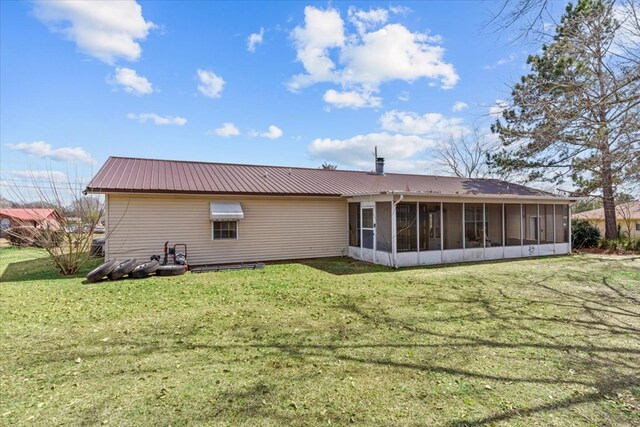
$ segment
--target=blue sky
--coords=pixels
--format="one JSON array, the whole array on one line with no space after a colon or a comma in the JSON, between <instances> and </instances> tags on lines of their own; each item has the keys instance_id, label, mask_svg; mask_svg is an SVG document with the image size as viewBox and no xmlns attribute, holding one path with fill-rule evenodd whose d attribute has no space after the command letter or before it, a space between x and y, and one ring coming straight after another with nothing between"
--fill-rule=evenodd
<instances>
[{"instance_id":1,"label":"blue sky","mask_svg":"<svg viewBox=\"0 0 640 427\"><path fill-rule=\"evenodd\" d=\"M241 163L318 167L324 162L337 163L341 169L372 169L374 145L387 160L388 171L434 173L433 147L453 133L467 132L474 123L487 130L497 100L508 98L508 85L524 73L527 53L536 47L509 42L511 33L496 34L482 27L498 2L242 2L125 2L74 4L51 2L1 2L0 45L1 166L3 179L23 179L28 172L50 171L85 182L110 155Z\"/></svg>"}]
</instances>

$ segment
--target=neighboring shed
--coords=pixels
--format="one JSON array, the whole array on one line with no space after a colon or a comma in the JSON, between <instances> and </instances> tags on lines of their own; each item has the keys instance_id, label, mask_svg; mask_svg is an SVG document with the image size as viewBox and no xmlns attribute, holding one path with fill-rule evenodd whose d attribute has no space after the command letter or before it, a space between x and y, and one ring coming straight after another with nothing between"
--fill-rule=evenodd
<instances>
[{"instance_id":1,"label":"neighboring shed","mask_svg":"<svg viewBox=\"0 0 640 427\"><path fill-rule=\"evenodd\" d=\"M0 208L0 237L4 237L6 230L12 227L21 226L51 227L55 228L59 228L59 222L62 217L55 209L31 208Z\"/></svg>"},{"instance_id":2,"label":"neighboring shed","mask_svg":"<svg viewBox=\"0 0 640 427\"><path fill-rule=\"evenodd\" d=\"M633 238L640 238L640 201L633 201L631 202L618 204L616 207L616 223L621 234ZM586 220L599 228L602 236L605 234L604 208L600 208L574 214L572 217L574 220L581 219Z\"/></svg>"},{"instance_id":3,"label":"neighboring shed","mask_svg":"<svg viewBox=\"0 0 640 427\"><path fill-rule=\"evenodd\" d=\"M345 256L394 266L428 264L566 253L570 252L569 232L570 204L573 200L524 186L493 179L468 179L438 176L383 173L381 162L379 173L336 170L110 157L86 188L88 192L106 194L107 257L122 259L132 257L143 259L160 252L165 241L188 244L191 264L214 264L337 256Z\"/></svg>"}]
</instances>

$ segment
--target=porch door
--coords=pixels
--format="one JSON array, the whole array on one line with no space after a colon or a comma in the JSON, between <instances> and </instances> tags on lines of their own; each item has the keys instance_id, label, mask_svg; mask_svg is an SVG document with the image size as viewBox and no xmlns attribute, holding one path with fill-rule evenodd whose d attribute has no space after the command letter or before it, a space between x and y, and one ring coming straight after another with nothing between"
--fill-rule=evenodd
<instances>
[{"instance_id":1,"label":"porch door","mask_svg":"<svg viewBox=\"0 0 640 427\"><path fill-rule=\"evenodd\" d=\"M371 206L365 205L364 202L361 206L361 251L363 260L375 261L375 246L376 242L375 233L375 205Z\"/></svg>"}]
</instances>

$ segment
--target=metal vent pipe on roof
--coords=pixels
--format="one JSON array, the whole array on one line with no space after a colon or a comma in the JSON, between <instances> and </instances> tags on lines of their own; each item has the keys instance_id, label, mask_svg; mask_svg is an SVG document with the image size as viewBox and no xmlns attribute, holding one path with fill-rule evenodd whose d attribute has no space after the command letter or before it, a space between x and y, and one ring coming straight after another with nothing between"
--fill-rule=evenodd
<instances>
[{"instance_id":1,"label":"metal vent pipe on roof","mask_svg":"<svg viewBox=\"0 0 640 427\"><path fill-rule=\"evenodd\" d=\"M376 157L376 174L379 175L384 175L384 158L382 157Z\"/></svg>"}]
</instances>

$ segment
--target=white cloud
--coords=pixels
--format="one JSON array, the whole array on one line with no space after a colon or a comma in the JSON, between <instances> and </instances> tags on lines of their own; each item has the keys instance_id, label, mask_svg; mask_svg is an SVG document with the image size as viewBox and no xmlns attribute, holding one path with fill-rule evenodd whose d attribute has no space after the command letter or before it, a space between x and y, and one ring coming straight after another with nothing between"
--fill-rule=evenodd
<instances>
[{"instance_id":1,"label":"white cloud","mask_svg":"<svg viewBox=\"0 0 640 427\"><path fill-rule=\"evenodd\" d=\"M452 110L452 111L457 112L461 111L468 108L468 104L464 102L460 101L458 101L453 105Z\"/></svg>"},{"instance_id":2,"label":"white cloud","mask_svg":"<svg viewBox=\"0 0 640 427\"><path fill-rule=\"evenodd\" d=\"M401 91L397 96L397 99L404 102L408 101L410 99L410 95L409 92L405 91Z\"/></svg>"},{"instance_id":3,"label":"white cloud","mask_svg":"<svg viewBox=\"0 0 640 427\"><path fill-rule=\"evenodd\" d=\"M389 11L394 14L405 15L406 15L412 12L413 11L409 7L397 5L398 6L390 6Z\"/></svg>"},{"instance_id":4,"label":"white cloud","mask_svg":"<svg viewBox=\"0 0 640 427\"><path fill-rule=\"evenodd\" d=\"M369 93L361 93L354 91L338 92L334 89L330 89L324 94L323 98L325 102L332 105L337 108L347 108L380 107L382 98L373 96Z\"/></svg>"},{"instance_id":5,"label":"white cloud","mask_svg":"<svg viewBox=\"0 0 640 427\"><path fill-rule=\"evenodd\" d=\"M386 24L389 15L385 9L374 9L367 12L349 8L349 19L359 29L354 33L345 33L344 23L338 11L331 8L324 10L309 6L305 8L305 25L296 27L292 33L298 61L302 63L306 73L293 76L288 83L289 90L296 91L319 82L328 82L341 85L343 91L366 93L376 92L381 84L388 81L399 80L410 82L423 78L438 82L443 89L453 88L459 79L453 65L444 61L445 50L439 45L442 41L440 37L418 32L411 32L404 25L394 23ZM384 24L382 28L370 30Z\"/></svg>"},{"instance_id":6,"label":"white cloud","mask_svg":"<svg viewBox=\"0 0 640 427\"><path fill-rule=\"evenodd\" d=\"M359 10L352 6L350 6L348 10L348 16L350 21L357 29L359 34L364 34L369 29L378 27L388 21L388 10L382 8L370 9L369 11Z\"/></svg>"},{"instance_id":7,"label":"white cloud","mask_svg":"<svg viewBox=\"0 0 640 427\"><path fill-rule=\"evenodd\" d=\"M198 81L199 79L198 89L203 95L212 98L220 98L225 82L223 78L208 70L198 69L197 71Z\"/></svg>"},{"instance_id":8,"label":"white cloud","mask_svg":"<svg viewBox=\"0 0 640 427\"><path fill-rule=\"evenodd\" d=\"M509 105L507 101L499 99L497 99L494 104L489 109L489 113L492 117L496 118L500 118L502 117L502 113L507 109L508 109Z\"/></svg>"},{"instance_id":9,"label":"white cloud","mask_svg":"<svg viewBox=\"0 0 640 427\"><path fill-rule=\"evenodd\" d=\"M466 133L466 129L462 124L462 119L456 118L447 118L439 113L427 113L420 115L414 112L405 112L393 110L383 114L380 118L380 122L381 126L384 130L403 133L403 134L422 135L428 134L434 137L439 137L453 133L455 134Z\"/></svg>"},{"instance_id":10,"label":"white cloud","mask_svg":"<svg viewBox=\"0 0 640 427\"><path fill-rule=\"evenodd\" d=\"M328 55L328 48L342 47L345 42L344 23L339 13L336 9L321 10L308 5L305 9L305 27L298 26L293 30L292 35L297 52L297 58L303 65L308 74L295 75L289 83L289 88L294 91L321 81L331 81L335 80L334 71L335 64Z\"/></svg>"},{"instance_id":11,"label":"white cloud","mask_svg":"<svg viewBox=\"0 0 640 427\"><path fill-rule=\"evenodd\" d=\"M274 125L270 125L267 131L262 133L258 133L257 136L259 136L267 138L273 140L280 138L283 134L283 132L281 129Z\"/></svg>"},{"instance_id":12,"label":"white cloud","mask_svg":"<svg viewBox=\"0 0 640 427\"><path fill-rule=\"evenodd\" d=\"M250 52L255 52L255 47L263 42L264 30L265 29L261 27L259 33L252 33L247 39L247 50Z\"/></svg>"},{"instance_id":13,"label":"white cloud","mask_svg":"<svg viewBox=\"0 0 640 427\"><path fill-rule=\"evenodd\" d=\"M18 151L41 158L47 158L59 161L77 161L89 164L94 164L95 162L88 153L84 151L81 147L63 147L55 149L49 144L43 141L35 141L30 143L7 144L10 149Z\"/></svg>"},{"instance_id":14,"label":"white cloud","mask_svg":"<svg viewBox=\"0 0 640 427\"><path fill-rule=\"evenodd\" d=\"M138 42L145 39L151 29L155 27L153 23L144 19L141 6L134 0L108 1L79 1L48 0L35 2L34 13L35 17L49 27L51 31L63 34L66 38L74 42L80 51L109 64L113 64L117 58L133 61L137 60L141 55L142 50Z\"/></svg>"},{"instance_id":15,"label":"white cloud","mask_svg":"<svg viewBox=\"0 0 640 427\"><path fill-rule=\"evenodd\" d=\"M216 128L214 131L216 134L223 137L238 136L240 133L239 129L232 123L228 122L225 122L220 128Z\"/></svg>"},{"instance_id":16,"label":"white cloud","mask_svg":"<svg viewBox=\"0 0 640 427\"><path fill-rule=\"evenodd\" d=\"M43 170L24 170L22 171L12 171L11 174L16 177L25 178L32 180L45 180L53 182L64 182L68 180L67 175L61 171Z\"/></svg>"},{"instance_id":17,"label":"white cloud","mask_svg":"<svg viewBox=\"0 0 640 427\"><path fill-rule=\"evenodd\" d=\"M444 51L442 47L432 44L433 39L425 34L411 32L401 24L390 24L377 31L368 33L363 36L361 44L352 44L345 47L341 53L341 60L347 64L343 78L345 82L356 83L371 87L376 87L382 82L396 79L410 81L423 77L440 80L442 88L446 89L454 87L459 78L452 65L447 63L443 62Z\"/></svg>"},{"instance_id":18,"label":"white cloud","mask_svg":"<svg viewBox=\"0 0 640 427\"><path fill-rule=\"evenodd\" d=\"M415 135L408 135L381 133L373 133L365 135L359 135L346 139L317 138L309 145L309 151L313 157L340 164L358 167L364 169L371 169L373 165L373 152L377 145L379 153L384 153L385 157L394 161L410 161L410 158L428 148L435 146L435 142L430 139Z\"/></svg>"},{"instance_id":19,"label":"white cloud","mask_svg":"<svg viewBox=\"0 0 640 427\"><path fill-rule=\"evenodd\" d=\"M510 54L507 58L502 58L498 60L493 64L483 66L483 69L494 69L500 66L514 61L516 57L514 54Z\"/></svg>"},{"instance_id":20,"label":"white cloud","mask_svg":"<svg viewBox=\"0 0 640 427\"><path fill-rule=\"evenodd\" d=\"M115 71L115 79L111 80L111 83L114 83L123 87L125 91L139 96L153 93L154 91L152 84L144 76L139 76L135 70L118 66Z\"/></svg>"},{"instance_id":21,"label":"white cloud","mask_svg":"<svg viewBox=\"0 0 640 427\"><path fill-rule=\"evenodd\" d=\"M156 125L173 125L182 126L187 123L187 119L183 117L179 116L161 116L157 114L153 113L144 113L138 114L130 113L127 115L128 119L137 120L142 123L146 123L148 121L152 121Z\"/></svg>"}]
</instances>

